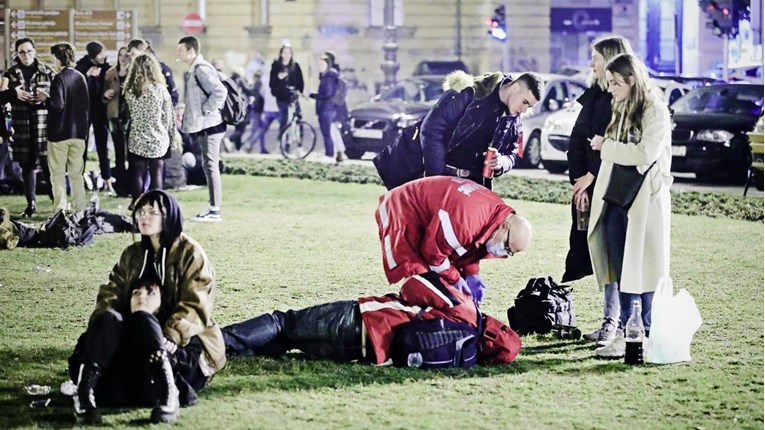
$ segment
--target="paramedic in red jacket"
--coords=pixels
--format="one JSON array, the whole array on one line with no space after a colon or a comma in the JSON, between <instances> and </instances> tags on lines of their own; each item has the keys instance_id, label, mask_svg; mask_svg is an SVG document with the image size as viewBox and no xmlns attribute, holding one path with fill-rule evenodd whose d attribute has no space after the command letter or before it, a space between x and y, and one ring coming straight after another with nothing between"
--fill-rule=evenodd
<instances>
[{"instance_id":1,"label":"paramedic in red jacket","mask_svg":"<svg viewBox=\"0 0 765 430\"><path fill-rule=\"evenodd\" d=\"M431 271L438 273L446 282L471 295L476 303L481 303L486 285L479 275L479 263L480 259L511 256L525 249L531 238L531 226L527 220L520 216L497 195L488 189L468 179L440 176L416 180L393 189L382 196L375 215L378 225L383 257L383 265L388 282L393 284L406 277Z\"/></svg>"},{"instance_id":2,"label":"paramedic in red jacket","mask_svg":"<svg viewBox=\"0 0 765 430\"><path fill-rule=\"evenodd\" d=\"M254 355L278 356L297 348L312 357L345 361L361 360L381 365L390 363L394 328L418 316L425 320L440 318L456 322L463 322L477 327L479 313L469 296L443 282L438 274L428 272L408 278L403 284L399 293L378 297L364 297L354 300L326 303L299 310L278 311L222 328L228 357ZM521 343L519 336L508 326L489 316L484 314L486 328L480 341L479 364L500 364L512 362L520 351Z\"/></svg>"}]
</instances>

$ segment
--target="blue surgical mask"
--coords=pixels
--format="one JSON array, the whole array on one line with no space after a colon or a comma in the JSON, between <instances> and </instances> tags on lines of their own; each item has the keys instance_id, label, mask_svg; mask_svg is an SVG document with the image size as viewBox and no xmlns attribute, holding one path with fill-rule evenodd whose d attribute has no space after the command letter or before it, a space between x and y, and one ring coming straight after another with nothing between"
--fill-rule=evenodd
<instances>
[{"instance_id":1,"label":"blue surgical mask","mask_svg":"<svg viewBox=\"0 0 765 430\"><path fill-rule=\"evenodd\" d=\"M505 248L503 243L497 243L493 241L487 241L485 247L486 245L487 252L491 254L496 257L507 257L509 254Z\"/></svg>"}]
</instances>

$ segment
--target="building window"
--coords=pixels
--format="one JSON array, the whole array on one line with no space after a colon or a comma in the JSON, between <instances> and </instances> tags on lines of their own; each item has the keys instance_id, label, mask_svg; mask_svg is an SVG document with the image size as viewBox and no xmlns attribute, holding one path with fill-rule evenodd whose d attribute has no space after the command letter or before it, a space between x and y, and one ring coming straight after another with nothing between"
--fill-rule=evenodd
<instances>
[{"instance_id":1,"label":"building window","mask_svg":"<svg viewBox=\"0 0 765 430\"><path fill-rule=\"evenodd\" d=\"M386 0L369 0L369 14L370 20L369 25L373 27L382 27L385 23L384 18L385 4ZM399 27L404 25L403 17L404 13L403 0L392 0L394 5L394 25Z\"/></svg>"}]
</instances>

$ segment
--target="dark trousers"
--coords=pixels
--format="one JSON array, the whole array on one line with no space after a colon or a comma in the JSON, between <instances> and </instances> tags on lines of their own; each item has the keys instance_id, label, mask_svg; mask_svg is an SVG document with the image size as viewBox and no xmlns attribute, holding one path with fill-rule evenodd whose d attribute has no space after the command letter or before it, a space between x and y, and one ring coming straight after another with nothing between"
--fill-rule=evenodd
<instances>
[{"instance_id":1,"label":"dark trousers","mask_svg":"<svg viewBox=\"0 0 765 430\"><path fill-rule=\"evenodd\" d=\"M339 361L349 361L361 359L361 316L357 301L339 301L286 312L277 311L222 328L226 349L226 353L228 357L237 356L260 355L276 356L281 355L293 349L298 349L314 358L321 358Z\"/></svg>"},{"instance_id":2,"label":"dark trousers","mask_svg":"<svg viewBox=\"0 0 765 430\"><path fill-rule=\"evenodd\" d=\"M119 182L118 186L120 190L127 190L127 183L129 182L126 165L127 159L127 134L124 125L122 125L122 121L118 119L110 119L110 130L115 152L115 166L114 171L110 174ZM121 195L124 193L117 193Z\"/></svg>"},{"instance_id":3,"label":"dark trousers","mask_svg":"<svg viewBox=\"0 0 765 430\"><path fill-rule=\"evenodd\" d=\"M626 236L628 221L628 210L623 208L605 203L605 209L604 222L606 234L606 239L607 253L610 267L617 276L617 282L621 284L621 275L624 262L624 252L626 241ZM641 303L641 314L644 326L646 331L650 330L651 322L651 313L652 301L654 293L650 292L639 294L625 293L620 291L619 298L621 308L619 322L619 326L624 327L632 312L633 308L633 301L638 299Z\"/></svg>"},{"instance_id":4,"label":"dark trousers","mask_svg":"<svg viewBox=\"0 0 765 430\"><path fill-rule=\"evenodd\" d=\"M289 112L289 103L285 102L277 101L277 105L279 110L279 129L280 135L285 128L288 122L289 116L288 118Z\"/></svg>"},{"instance_id":5,"label":"dark trousers","mask_svg":"<svg viewBox=\"0 0 765 430\"><path fill-rule=\"evenodd\" d=\"M329 157L334 157L334 146L331 135L331 131L332 123L336 116L336 112L333 110L325 110L319 113L318 112L318 117L320 129L323 138L325 149L325 155Z\"/></svg>"},{"instance_id":6,"label":"dark trousers","mask_svg":"<svg viewBox=\"0 0 765 430\"><path fill-rule=\"evenodd\" d=\"M154 315L141 311L125 315L110 310L100 315L90 323L87 332L81 336L69 361L69 372L73 382L78 382L81 364L90 363L98 363L103 370L95 390L97 405L115 407L128 406L149 407L155 404L156 397L148 366L150 354L164 348L164 338L160 323ZM181 393L181 405L193 404L196 399L195 391L203 388L207 381L198 366L199 355L202 348L185 348L179 346L171 360L176 374L176 383ZM193 366L180 366L189 361Z\"/></svg>"},{"instance_id":7,"label":"dark trousers","mask_svg":"<svg viewBox=\"0 0 765 430\"><path fill-rule=\"evenodd\" d=\"M30 204L36 200L37 174L37 164L33 162L21 165L25 196L28 204ZM39 164L45 179L50 188L50 171L47 160L47 157L43 156L40 160Z\"/></svg>"},{"instance_id":8,"label":"dark trousers","mask_svg":"<svg viewBox=\"0 0 765 430\"><path fill-rule=\"evenodd\" d=\"M106 122L102 122L93 122L93 131L95 143L99 161L99 166L102 178L106 180L111 178L111 171L108 150L108 135L109 131ZM87 155L87 148L86 153Z\"/></svg>"}]
</instances>

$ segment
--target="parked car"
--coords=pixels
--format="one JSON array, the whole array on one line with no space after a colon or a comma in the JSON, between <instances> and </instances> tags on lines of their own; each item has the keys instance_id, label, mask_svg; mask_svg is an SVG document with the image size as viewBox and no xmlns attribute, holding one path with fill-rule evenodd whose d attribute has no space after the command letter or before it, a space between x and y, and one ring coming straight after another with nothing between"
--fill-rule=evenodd
<instances>
[{"instance_id":1,"label":"parked car","mask_svg":"<svg viewBox=\"0 0 765 430\"><path fill-rule=\"evenodd\" d=\"M757 121L763 113L763 84L727 84L698 88L690 92L673 104L675 127L672 134L672 170L679 172L694 172L698 178L703 180L725 178L737 183L744 183L748 169L751 164L751 152L746 133L753 130Z\"/></svg>"},{"instance_id":2,"label":"parked car","mask_svg":"<svg viewBox=\"0 0 765 430\"><path fill-rule=\"evenodd\" d=\"M518 150L519 158L518 167L538 168L542 160L541 155L541 133L546 119L553 113L573 105L575 101L586 89L586 85L583 80L573 79L562 75L548 74L539 74L545 82L545 92L542 96L540 101L521 117L523 136L523 140Z\"/></svg>"},{"instance_id":3,"label":"parked car","mask_svg":"<svg viewBox=\"0 0 765 430\"><path fill-rule=\"evenodd\" d=\"M570 136L576 120L582 107L579 103L573 103L570 107L551 114L547 118L543 127L540 138L541 144L541 160L543 167L551 173L564 173L568 168L567 154Z\"/></svg>"},{"instance_id":4,"label":"parked car","mask_svg":"<svg viewBox=\"0 0 765 430\"><path fill-rule=\"evenodd\" d=\"M405 79L374 97L370 102L359 104L350 111L350 124L351 138L346 143L346 155L350 158L359 159L368 151L380 153L385 147L398 139L403 129L415 123L424 117L430 109L444 92L442 86L445 76L441 75L430 75Z\"/></svg>"},{"instance_id":5,"label":"parked car","mask_svg":"<svg viewBox=\"0 0 765 430\"><path fill-rule=\"evenodd\" d=\"M570 135L577 117L582 106L574 102L569 108L550 114L545 122L540 135L541 147L540 155L543 167L551 173L563 173L568 169L567 156ZM670 104L691 90L689 85L666 79L654 78L653 83L663 91L665 99Z\"/></svg>"}]
</instances>

